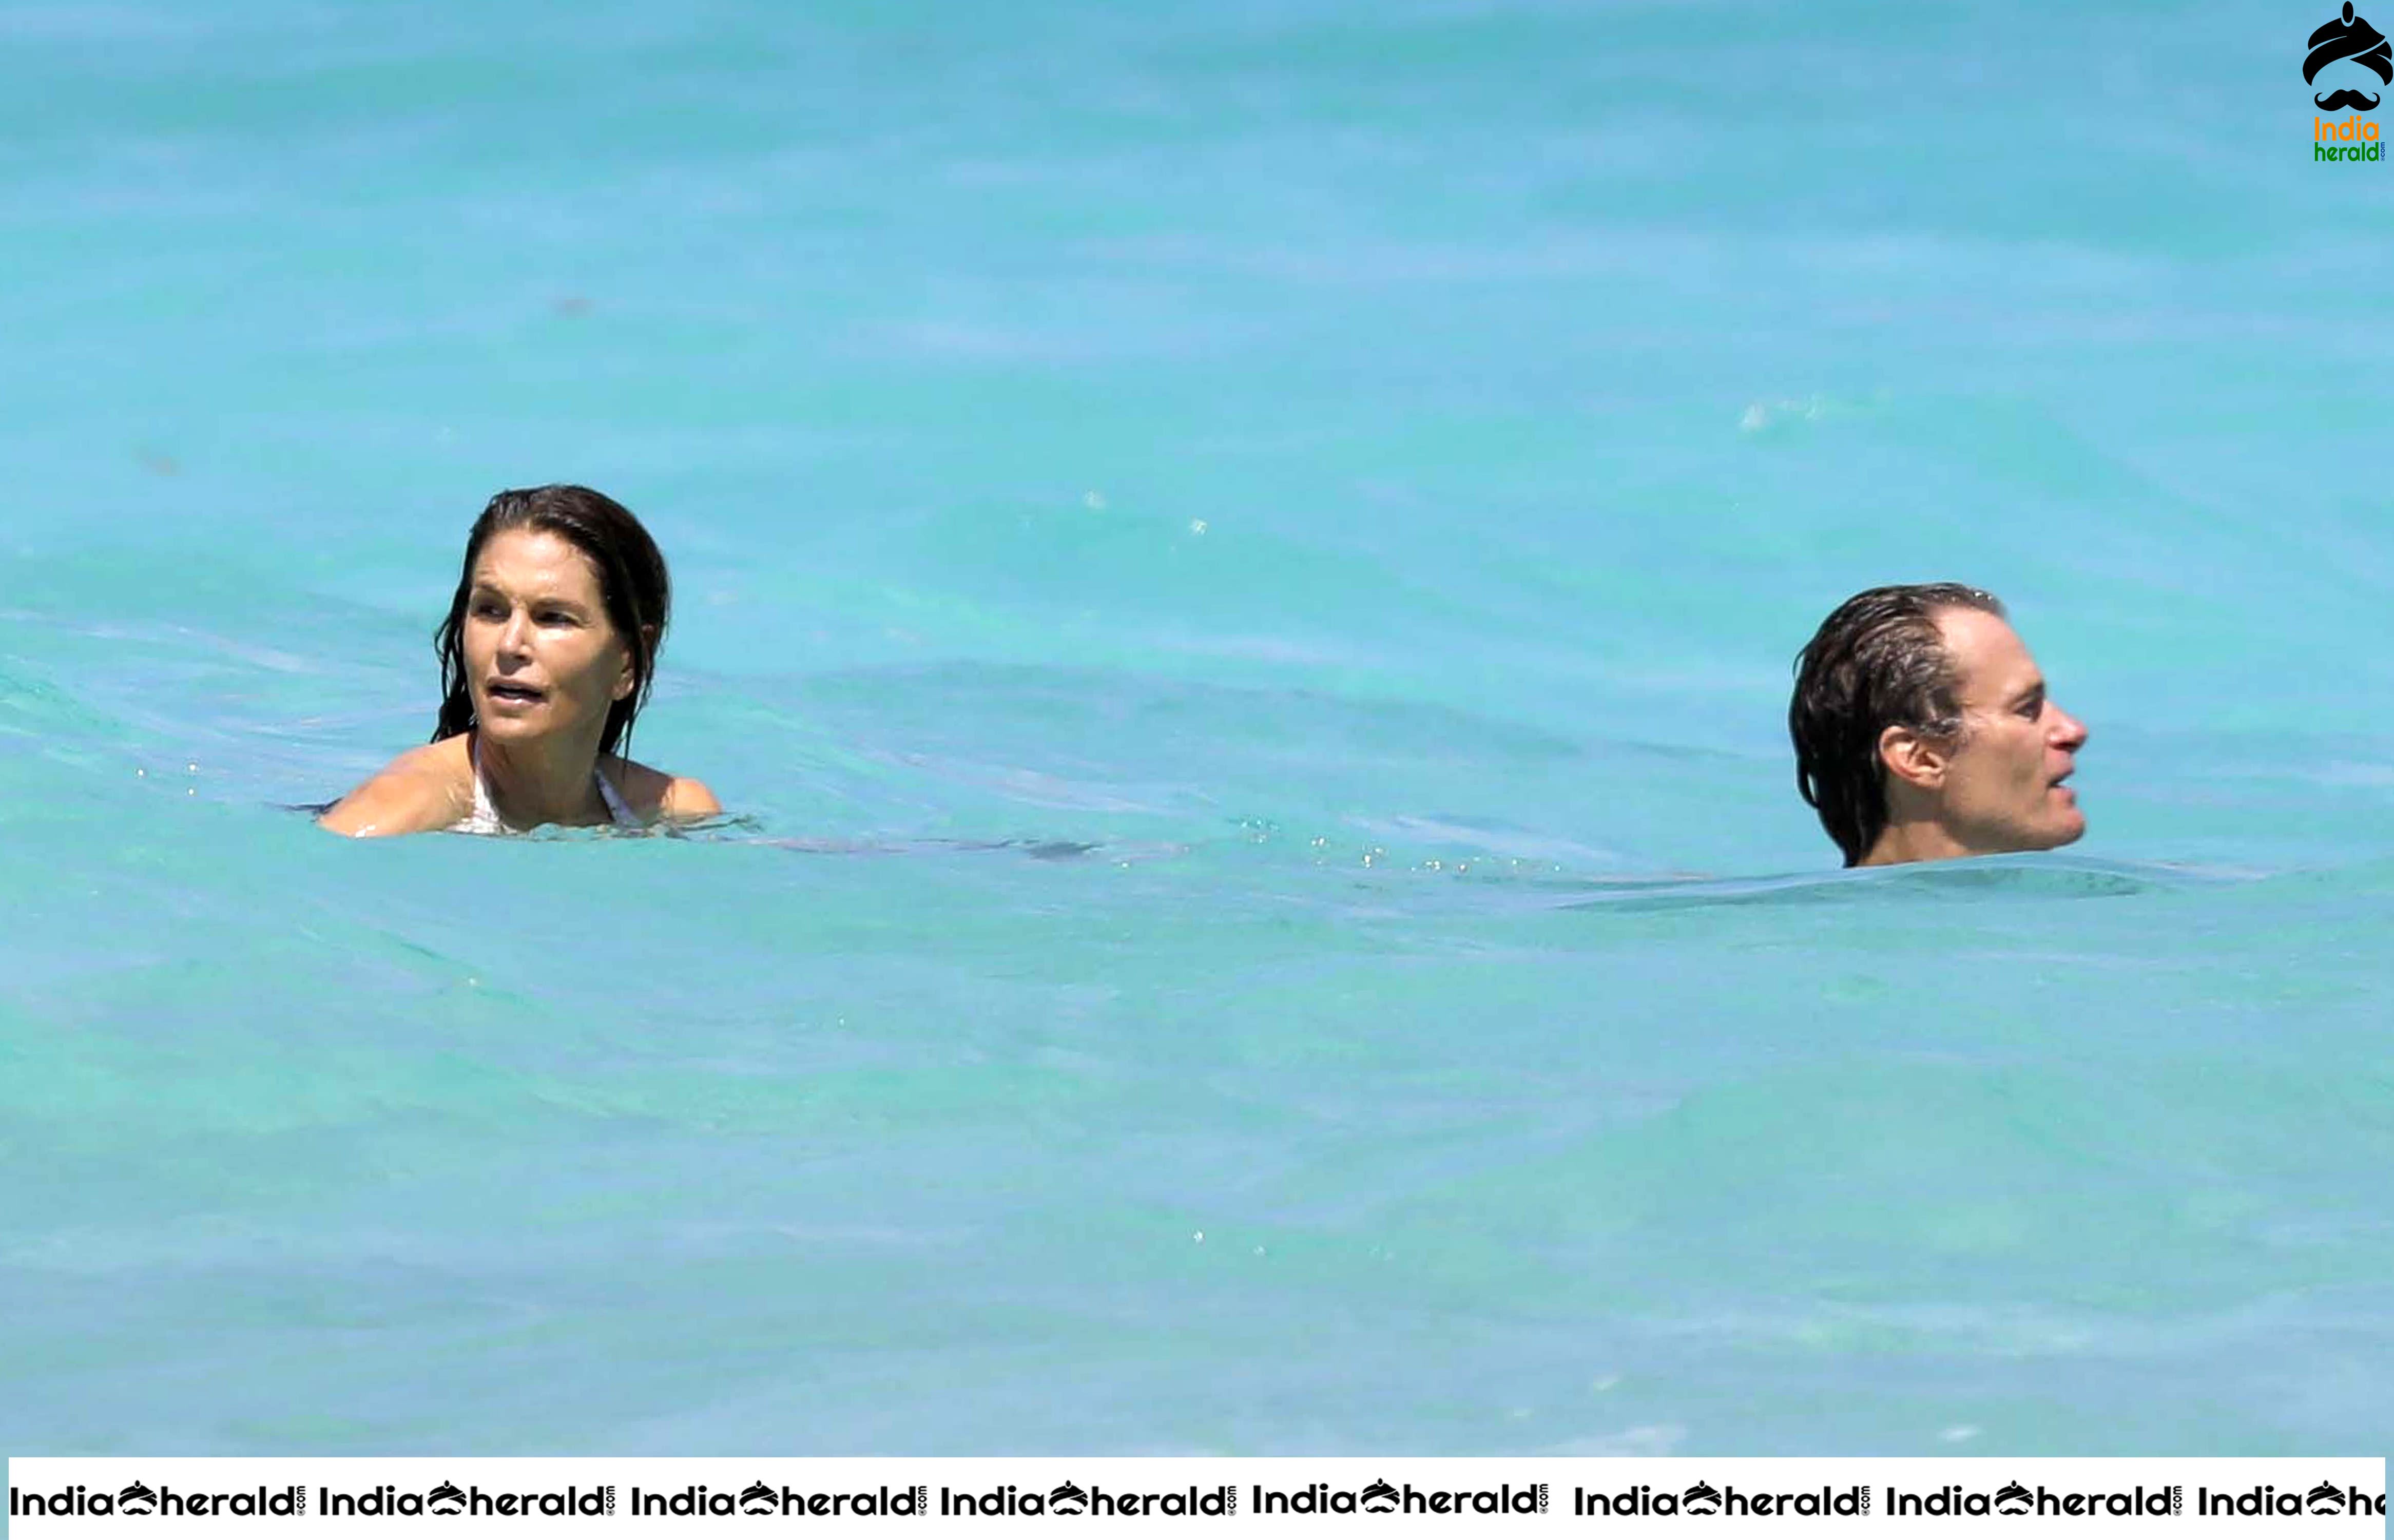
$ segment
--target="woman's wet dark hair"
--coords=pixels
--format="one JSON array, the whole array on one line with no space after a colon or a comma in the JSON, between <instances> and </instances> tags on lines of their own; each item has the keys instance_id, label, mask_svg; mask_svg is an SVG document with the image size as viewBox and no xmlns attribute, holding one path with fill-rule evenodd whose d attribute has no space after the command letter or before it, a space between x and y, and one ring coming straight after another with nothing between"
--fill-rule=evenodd
<instances>
[{"instance_id":1,"label":"woman's wet dark hair","mask_svg":"<svg viewBox=\"0 0 2394 1540\"><path fill-rule=\"evenodd\" d=\"M649 534L630 510L598 492L579 485L557 484L499 493L491 499L470 531L453 603L435 638L443 694L433 742L473 729L476 719L465 667L462 632L477 559L487 540L501 531L523 529L551 533L571 543L589 559L597 573L607 617L630 652L636 685L628 695L610 707L598 752L614 753L629 740L633 725L649 694L656 659L668 621L671 587L665 561Z\"/></svg>"},{"instance_id":2,"label":"woman's wet dark hair","mask_svg":"<svg viewBox=\"0 0 2394 1540\"><path fill-rule=\"evenodd\" d=\"M1955 583L1881 586L1856 595L1834 610L1796 660L1796 681L1789 714L1799 792L1843 851L1847 866L1858 865L1884 831L1889 816L1878 742L1888 726L1905 726L1940 738L1958 738L1963 726L1956 679L1937 623L1938 612L1954 607L2004 615L2002 602L1987 591Z\"/></svg>"}]
</instances>

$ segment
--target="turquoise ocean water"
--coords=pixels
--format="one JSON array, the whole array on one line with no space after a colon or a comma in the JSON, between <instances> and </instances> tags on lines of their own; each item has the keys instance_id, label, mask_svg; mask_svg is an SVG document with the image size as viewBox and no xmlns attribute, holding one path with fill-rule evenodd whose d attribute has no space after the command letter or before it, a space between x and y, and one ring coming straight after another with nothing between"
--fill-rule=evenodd
<instances>
[{"instance_id":1,"label":"turquoise ocean water","mask_svg":"<svg viewBox=\"0 0 2394 1540\"><path fill-rule=\"evenodd\" d=\"M0 1440L6 1452L2383 1453L2394 1439L2393 702L2389 171L2314 164L2301 51L2323 5L1610 5L1331 0L1210 6L15 4L0 11ZM332 797L431 726L435 625L467 525L493 490L553 479L598 484L644 515L674 561L680 607L639 755L709 782L748 822L706 838L335 841L281 805ZM1848 877L1795 795L1782 725L1789 657L1831 603L1871 583L1953 577L1997 588L2091 739L2078 781L2094 832L2069 853Z\"/></svg>"}]
</instances>

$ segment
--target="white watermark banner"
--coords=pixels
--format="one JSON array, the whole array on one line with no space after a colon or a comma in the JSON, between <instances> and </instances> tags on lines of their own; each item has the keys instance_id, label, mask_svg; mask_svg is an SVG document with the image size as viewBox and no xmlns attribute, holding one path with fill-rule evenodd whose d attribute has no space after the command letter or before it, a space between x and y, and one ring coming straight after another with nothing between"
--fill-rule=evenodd
<instances>
[{"instance_id":1,"label":"white watermark banner","mask_svg":"<svg viewBox=\"0 0 2394 1540\"><path fill-rule=\"evenodd\" d=\"M20 1540L174 1535L735 1535L799 1529L912 1536L928 1532L1066 1535L1086 1525L1196 1533L1512 1535L1743 1533L1777 1536L1852 1533L1863 1523L1881 1535L2058 1533L2114 1536L2384 1535L2386 1468L2383 1459L1996 1458L1422 1458L1043 1457L1015 1458L15 1458L7 1463L8 1533Z\"/></svg>"}]
</instances>

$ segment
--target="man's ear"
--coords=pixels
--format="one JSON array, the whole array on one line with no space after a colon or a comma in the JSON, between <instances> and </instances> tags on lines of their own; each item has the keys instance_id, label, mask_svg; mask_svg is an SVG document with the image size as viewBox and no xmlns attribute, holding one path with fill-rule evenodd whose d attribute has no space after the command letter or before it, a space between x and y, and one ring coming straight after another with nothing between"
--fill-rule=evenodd
<instances>
[{"instance_id":1,"label":"man's ear","mask_svg":"<svg viewBox=\"0 0 2394 1540\"><path fill-rule=\"evenodd\" d=\"M1940 787L1951 759L1951 744L1911 727L1892 724L1883 731L1877 744L1879 757L1890 777L1925 791Z\"/></svg>"}]
</instances>

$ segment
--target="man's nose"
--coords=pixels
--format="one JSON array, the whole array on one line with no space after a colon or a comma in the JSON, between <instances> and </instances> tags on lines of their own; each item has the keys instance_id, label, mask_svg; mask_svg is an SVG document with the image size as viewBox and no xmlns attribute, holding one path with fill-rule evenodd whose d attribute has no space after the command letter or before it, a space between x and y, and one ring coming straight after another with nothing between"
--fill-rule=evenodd
<instances>
[{"instance_id":1,"label":"man's nose","mask_svg":"<svg viewBox=\"0 0 2394 1540\"><path fill-rule=\"evenodd\" d=\"M2074 752L2083 746L2089 736L2088 731L2083 721L2055 707L2056 730L2054 741L2057 745Z\"/></svg>"}]
</instances>

